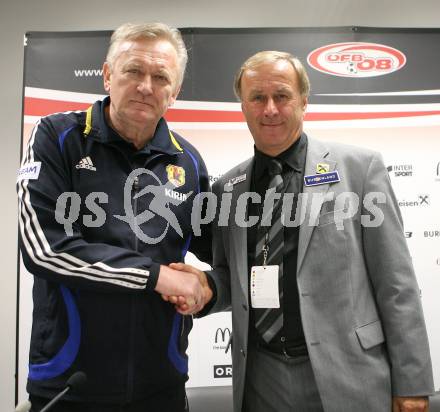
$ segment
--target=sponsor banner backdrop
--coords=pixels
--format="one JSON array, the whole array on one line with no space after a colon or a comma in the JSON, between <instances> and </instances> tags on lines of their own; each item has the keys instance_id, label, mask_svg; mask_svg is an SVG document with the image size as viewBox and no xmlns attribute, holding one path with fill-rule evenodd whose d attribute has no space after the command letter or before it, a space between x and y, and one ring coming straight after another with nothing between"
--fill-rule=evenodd
<instances>
[{"instance_id":1,"label":"sponsor banner backdrop","mask_svg":"<svg viewBox=\"0 0 440 412\"><path fill-rule=\"evenodd\" d=\"M436 389L440 390L440 333L436 326L436 315L440 310L437 295L440 290L440 218L438 212L440 205L440 85L437 78L440 68L440 29L383 29L359 27L338 28L218 29L182 29L190 54L189 65L179 99L166 116L172 127L193 143L204 156L212 183L227 170L253 154L253 142L232 91L234 74L244 60L256 51L272 49L291 52L300 58L309 73L312 89L304 128L310 136L375 149L383 154L405 223L405 232L417 274L427 323L434 369ZM111 32L51 33L32 32L27 34L25 52L23 142L24 148L34 124L42 116L59 111L82 110L103 96L101 69ZM190 378L187 386L231 385L231 356L225 350L232 327L229 313L224 313L197 320L190 336ZM20 263L18 400L26 399L27 355L31 326L32 301L31 296L32 278ZM189 256L188 261L204 269L206 265Z\"/></svg>"}]
</instances>

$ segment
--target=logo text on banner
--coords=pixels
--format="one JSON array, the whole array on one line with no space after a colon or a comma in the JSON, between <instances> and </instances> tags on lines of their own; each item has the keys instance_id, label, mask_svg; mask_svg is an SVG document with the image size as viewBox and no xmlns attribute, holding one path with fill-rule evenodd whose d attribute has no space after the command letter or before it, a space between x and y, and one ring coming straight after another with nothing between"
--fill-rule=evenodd
<instances>
[{"instance_id":1,"label":"logo text on banner","mask_svg":"<svg viewBox=\"0 0 440 412\"><path fill-rule=\"evenodd\" d=\"M310 53L307 58L308 64L315 69L321 72L335 76L348 77L370 77L386 75L401 69L406 64L406 56L400 51L389 46L374 43L358 42L348 42L327 45L317 48Z\"/></svg>"}]
</instances>

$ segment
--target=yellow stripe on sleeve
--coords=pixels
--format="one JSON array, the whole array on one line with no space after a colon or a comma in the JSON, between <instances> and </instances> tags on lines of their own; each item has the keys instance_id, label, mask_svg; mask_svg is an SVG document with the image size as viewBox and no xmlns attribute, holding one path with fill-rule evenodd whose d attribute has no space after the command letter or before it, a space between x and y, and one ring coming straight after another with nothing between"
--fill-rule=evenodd
<instances>
[{"instance_id":1,"label":"yellow stripe on sleeve","mask_svg":"<svg viewBox=\"0 0 440 412\"><path fill-rule=\"evenodd\" d=\"M179 151L183 152L183 149L182 148L177 141L171 131L169 131L170 136L171 140L174 145Z\"/></svg>"},{"instance_id":2,"label":"yellow stripe on sleeve","mask_svg":"<svg viewBox=\"0 0 440 412\"><path fill-rule=\"evenodd\" d=\"M86 114L86 126L84 130L84 135L87 136L90 132L92 128L92 110L93 106L91 106L87 109Z\"/></svg>"}]
</instances>

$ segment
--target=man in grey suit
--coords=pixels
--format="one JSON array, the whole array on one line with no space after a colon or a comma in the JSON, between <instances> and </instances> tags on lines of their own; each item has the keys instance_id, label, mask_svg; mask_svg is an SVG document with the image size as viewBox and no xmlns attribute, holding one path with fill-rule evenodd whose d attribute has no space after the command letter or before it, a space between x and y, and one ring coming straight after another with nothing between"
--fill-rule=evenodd
<instances>
[{"instance_id":1,"label":"man in grey suit","mask_svg":"<svg viewBox=\"0 0 440 412\"><path fill-rule=\"evenodd\" d=\"M255 144L255 156L227 173L213 185L213 191L218 197L231 196L231 212L227 220L217 214L213 231L214 269L206 274L179 263L173 268L190 270L198 274L205 287L208 313L232 309L233 343L233 379L234 411L261 412L307 411L314 412L403 412L428 410L428 397L433 391L432 369L419 292L403 232L401 217L387 171L379 154L371 151L339 144L321 143L307 136L302 129L310 86L306 72L300 61L288 53L265 51L252 56L243 64L236 77L235 89ZM190 312L183 298L169 298L183 314Z\"/></svg>"}]
</instances>

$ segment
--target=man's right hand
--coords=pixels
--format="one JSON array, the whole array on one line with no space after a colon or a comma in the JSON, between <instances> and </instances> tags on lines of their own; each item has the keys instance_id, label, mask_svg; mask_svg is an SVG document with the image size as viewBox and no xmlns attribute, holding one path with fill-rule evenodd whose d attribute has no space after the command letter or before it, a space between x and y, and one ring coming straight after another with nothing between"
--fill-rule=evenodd
<instances>
[{"instance_id":1,"label":"man's right hand","mask_svg":"<svg viewBox=\"0 0 440 412\"><path fill-rule=\"evenodd\" d=\"M183 315L194 314L198 312L212 299L213 293L208 283L206 275L204 272L190 265L182 263L171 263L169 267L176 270L181 271L185 273L189 273L193 274L197 277L200 284L203 290L203 295L202 304L201 308L195 310L191 300L187 297L183 295L162 295L163 299L172 303L176 306L176 310Z\"/></svg>"},{"instance_id":2,"label":"man's right hand","mask_svg":"<svg viewBox=\"0 0 440 412\"><path fill-rule=\"evenodd\" d=\"M196 273L192 273L183 269L170 267L163 265L161 265L158 279L155 290L164 297L176 297L176 301L172 301L175 299L164 299L179 306L177 300L180 300L181 305L183 305L184 310L179 312L183 314L191 314L199 312L203 307L205 303L205 292L204 287Z\"/></svg>"}]
</instances>

